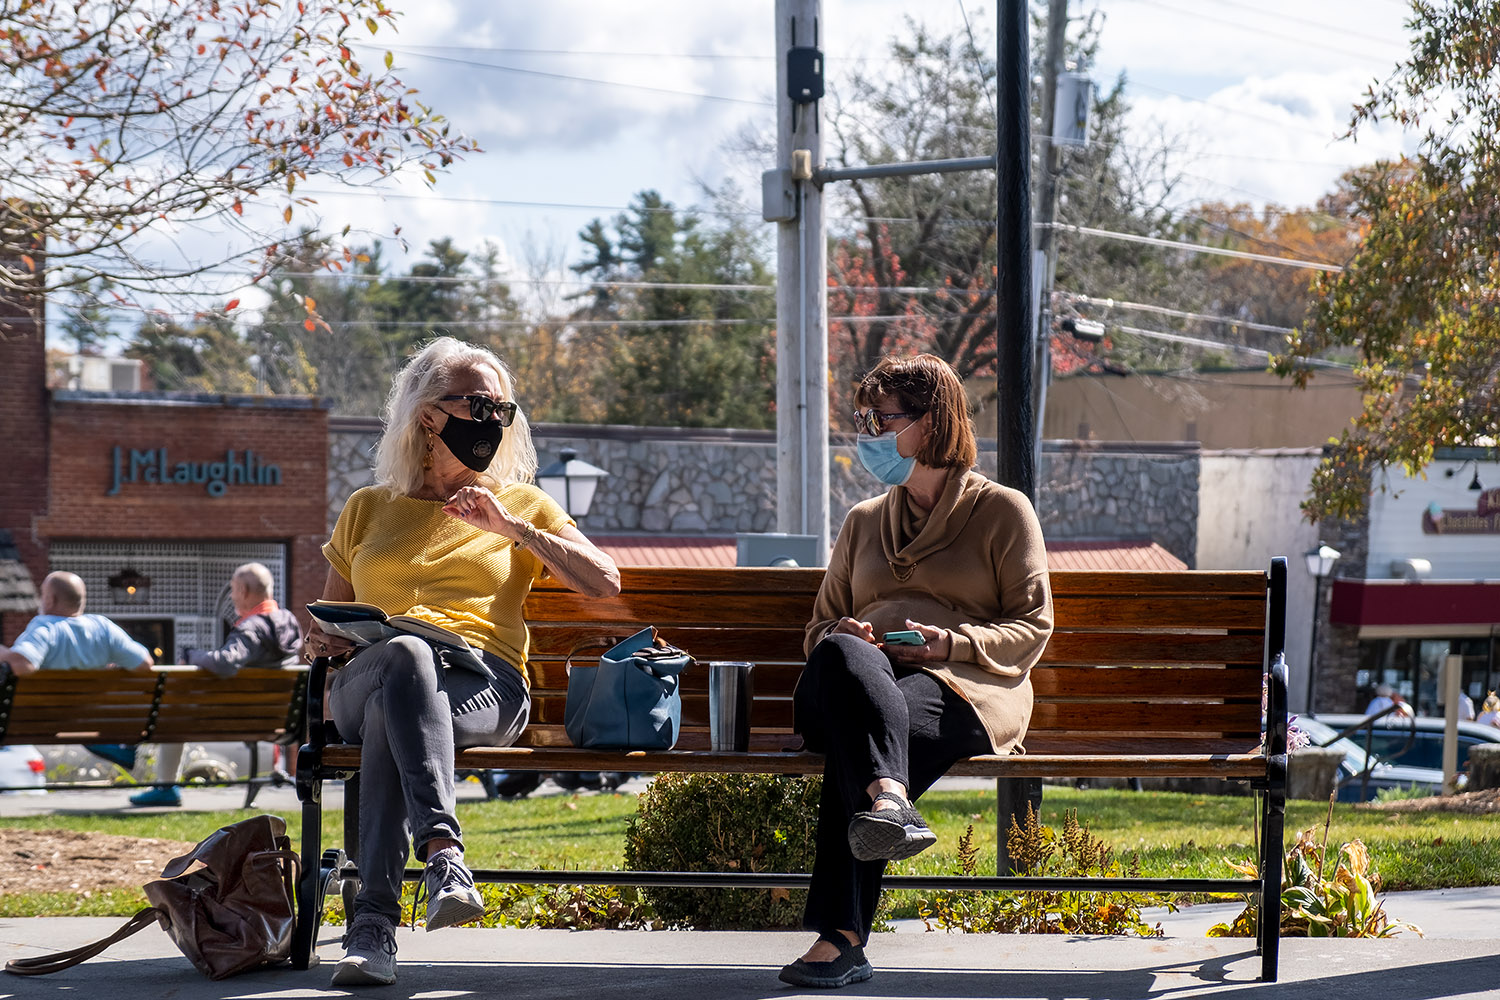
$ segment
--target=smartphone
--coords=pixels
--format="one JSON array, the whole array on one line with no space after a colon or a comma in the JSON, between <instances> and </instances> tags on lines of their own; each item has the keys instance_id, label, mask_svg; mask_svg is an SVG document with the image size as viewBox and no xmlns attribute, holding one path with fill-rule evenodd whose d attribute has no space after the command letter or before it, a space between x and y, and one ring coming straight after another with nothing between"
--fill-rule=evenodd
<instances>
[{"instance_id":1,"label":"smartphone","mask_svg":"<svg viewBox=\"0 0 1500 1000\"><path fill-rule=\"evenodd\" d=\"M914 630L904 630L900 631L893 631L884 633L883 642L887 644L900 645L923 645L927 642L920 633Z\"/></svg>"}]
</instances>

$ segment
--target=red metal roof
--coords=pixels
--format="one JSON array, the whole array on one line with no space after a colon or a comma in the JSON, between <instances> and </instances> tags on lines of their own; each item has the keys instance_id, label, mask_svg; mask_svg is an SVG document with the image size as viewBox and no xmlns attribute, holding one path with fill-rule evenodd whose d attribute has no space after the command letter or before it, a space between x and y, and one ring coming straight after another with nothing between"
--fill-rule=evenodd
<instances>
[{"instance_id":1,"label":"red metal roof","mask_svg":"<svg viewBox=\"0 0 1500 1000\"><path fill-rule=\"evenodd\" d=\"M723 536L607 535L592 537L593 541L621 566L731 567L737 563L736 538ZM1173 571L1187 569L1186 564L1159 545L1147 540L1049 541L1047 545L1049 568L1057 570L1154 570Z\"/></svg>"}]
</instances>

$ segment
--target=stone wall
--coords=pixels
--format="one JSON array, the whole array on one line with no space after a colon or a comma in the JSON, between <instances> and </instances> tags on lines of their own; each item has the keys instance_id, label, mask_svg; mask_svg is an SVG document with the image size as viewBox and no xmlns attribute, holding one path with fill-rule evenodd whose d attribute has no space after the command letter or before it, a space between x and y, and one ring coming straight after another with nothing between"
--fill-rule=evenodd
<instances>
[{"instance_id":1,"label":"stone wall","mask_svg":"<svg viewBox=\"0 0 1500 1000\"><path fill-rule=\"evenodd\" d=\"M609 471L582 526L592 534L653 533L725 535L776 530L776 448L773 432L544 424L532 428L541 465L555 461L560 448L573 448L581 459ZM1047 536L1056 539L1150 538L1191 566L1196 562L1200 449L1192 444L1111 445L1086 442L1047 442L1042 454L1040 516ZM374 418L338 418L329 422L329 529L349 492L370 481L369 471L380 425ZM850 442L833 446L830 482L832 530L835 534L853 503L884 490L859 464ZM992 477L996 467L995 442L981 440L979 470Z\"/></svg>"}]
</instances>

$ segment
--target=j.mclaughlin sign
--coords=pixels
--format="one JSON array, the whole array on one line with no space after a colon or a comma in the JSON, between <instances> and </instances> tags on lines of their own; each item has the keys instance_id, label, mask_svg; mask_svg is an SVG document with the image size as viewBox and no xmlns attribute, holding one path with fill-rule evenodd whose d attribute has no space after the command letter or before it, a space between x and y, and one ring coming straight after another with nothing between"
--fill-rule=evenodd
<instances>
[{"instance_id":1,"label":"j.mclaughlin sign","mask_svg":"<svg viewBox=\"0 0 1500 1000\"><path fill-rule=\"evenodd\" d=\"M141 483L153 485L202 484L209 496L222 497L231 486L282 486L282 474L279 465L264 462L250 448L241 452L231 449L226 451L222 460L198 461L170 461L167 448L129 449L115 445L112 450L112 482L106 496L118 495L123 485Z\"/></svg>"}]
</instances>

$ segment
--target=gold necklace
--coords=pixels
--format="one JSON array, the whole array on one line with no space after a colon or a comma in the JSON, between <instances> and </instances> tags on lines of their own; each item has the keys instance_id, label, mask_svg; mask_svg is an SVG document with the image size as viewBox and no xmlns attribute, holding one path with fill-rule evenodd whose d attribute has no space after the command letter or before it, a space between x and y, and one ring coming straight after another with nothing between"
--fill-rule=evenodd
<instances>
[{"instance_id":1,"label":"gold necklace","mask_svg":"<svg viewBox=\"0 0 1500 1000\"><path fill-rule=\"evenodd\" d=\"M905 582L910 579L916 568L915 563L903 568L899 568L894 562L888 560L891 569L894 577L898 582Z\"/></svg>"}]
</instances>

